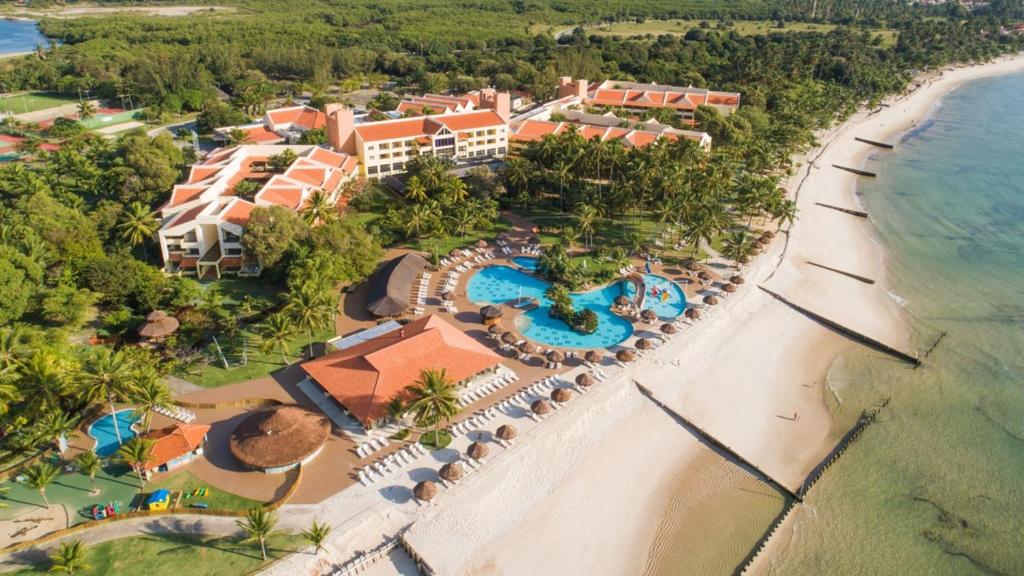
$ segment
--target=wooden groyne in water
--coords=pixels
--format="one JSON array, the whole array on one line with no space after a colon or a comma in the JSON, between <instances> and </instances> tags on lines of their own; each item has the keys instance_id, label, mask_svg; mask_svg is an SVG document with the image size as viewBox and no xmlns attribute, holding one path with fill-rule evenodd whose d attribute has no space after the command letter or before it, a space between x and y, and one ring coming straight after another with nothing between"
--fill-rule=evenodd
<instances>
[{"instance_id":1,"label":"wooden groyne in water","mask_svg":"<svg viewBox=\"0 0 1024 576\"><path fill-rule=\"evenodd\" d=\"M876 174L871 172L859 169L844 166L836 164L832 164L833 167L847 171L860 176L871 177L876 177Z\"/></svg>"},{"instance_id":2,"label":"wooden groyne in water","mask_svg":"<svg viewBox=\"0 0 1024 576\"><path fill-rule=\"evenodd\" d=\"M887 143L872 140L860 137L853 138L857 141L864 143L881 148L890 150L894 149L894 145Z\"/></svg>"},{"instance_id":3,"label":"wooden groyne in water","mask_svg":"<svg viewBox=\"0 0 1024 576\"><path fill-rule=\"evenodd\" d=\"M778 300L786 304L795 310L845 335L870 347L900 359L916 367L921 364L921 360L917 357L888 345L868 336L809 310L792 302L783 296L759 284L758 287Z\"/></svg>"},{"instance_id":4,"label":"wooden groyne in water","mask_svg":"<svg viewBox=\"0 0 1024 576\"><path fill-rule=\"evenodd\" d=\"M815 202L816 205L824 207L859 217L863 218L867 218L868 214L862 211L845 208L824 203L820 202Z\"/></svg>"},{"instance_id":5,"label":"wooden groyne in water","mask_svg":"<svg viewBox=\"0 0 1024 576\"><path fill-rule=\"evenodd\" d=\"M838 269L815 262L811 261L805 261L810 265L833 272L843 275L867 284L875 284L875 280Z\"/></svg>"},{"instance_id":6,"label":"wooden groyne in water","mask_svg":"<svg viewBox=\"0 0 1024 576\"><path fill-rule=\"evenodd\" d=\"M742 456L736 451L713 436L656 398L650 390L634 380L635 385L639 391L689 431L717 451L723 453L739 462L745 467L751 470L763 481L794 500L800 500L801 496L796 492L773 478L757 466Z\"/></svg>"}]
</instances>

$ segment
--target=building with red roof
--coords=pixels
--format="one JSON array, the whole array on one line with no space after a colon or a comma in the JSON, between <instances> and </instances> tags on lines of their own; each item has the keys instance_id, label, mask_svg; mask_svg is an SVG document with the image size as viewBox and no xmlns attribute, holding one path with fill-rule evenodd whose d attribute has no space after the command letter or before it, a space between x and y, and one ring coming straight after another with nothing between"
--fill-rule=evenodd
<instances>
[{"instance_id":1,"label":"building with red roof","mask_svg":"<svg viewBox=\"0 0 1024 576\"><path fill-rule=\"evenodd\" d=\"M178 423L169 427L144 433L141 438L152 441L152 447L148 457L142 467L143 475L146 480L150 480L155 474L172 470L181 466L195 459L203 454L203 445L211 426L207 425Z\"/></svg>"},{"instance_id":2,"label":"building with red roof","mask_svg":"<svg viewBox=\"0 0 1024 576\"><path fill-rule=\"evenodd\" d=\"M370 430L387 417L387 403L394 397L407 395L406 388L416 382L424 370L444 370L448 379L456 383L462 383L498 367L502 358L439 316L430 315L376 337L301 364L308 377L349 414Z\"/></svg>"},{"instance_id":3,"label":"building with red roof","mask_svg":"<svg viewBox=\"0 0 1024 576\"><path fill-rule=\"evenodd\" d=\"M296 211L302 210L313 193L319 190L326 192L330 202L338 202L344 184L354 178L358 165L357 158L312 145L246 145L213 150L203 162L191 166L186 181L173 187L171 198L159 209L163 223L157 234L166 272L195 274L201 277L219 277L223 274L258 275L258 263L247 262L240 239L252 211L257 206L277 205ZM298 158L282 172L272 172L268 159L290 149ZM256 191L250 196L240 196L236 187L246 181L256 183Z\"/></svg>"},{"instance_id":4,"label":"building with red roof","mask_svg":"<svg viewBox=\"0 0 1024 576\"><path fill-rule=\"evenodd\" d=\"M698 106L705 105L716 108L724 115L732 114L739 108L741 97L739 93L716 91L701 88L676 86L615 80L607 80L592 85L585 80L574 80L569 77L562 77L559 82L559 98L566 98L588 107L600 107L623 112L634 115L640 115L652 109L666 108L674 110L685 124L694 124L694 112Z\"/></svg>"},{"instance_id":5,"label":"building with red roof","mask_svg":"<svg viewBox=\"0 0 1024 576\"><path fill-rule=\"evenodd\" d=\"M326 121L326 115L318 109L308 106L300 105L275 109L267 111L259 122L243 125L222 127L214 130L214 136L218 141L225 142L229 139L232 131L239 130L244 133L246 137L245 144L299 143L304 133L310 130L324 128Z\"/></svg>"}]
</instances>

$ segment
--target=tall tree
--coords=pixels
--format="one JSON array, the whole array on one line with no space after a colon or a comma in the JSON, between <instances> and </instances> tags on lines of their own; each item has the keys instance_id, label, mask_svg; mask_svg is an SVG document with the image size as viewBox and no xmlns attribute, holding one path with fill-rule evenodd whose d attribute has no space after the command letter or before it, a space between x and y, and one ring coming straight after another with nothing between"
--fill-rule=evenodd
<instances>
[{"instance_id":1,"label":"tall tree","mask_svg":"<svg viewBox=\"0 0 1024 576\"><path fill-rule=\"evenodd\" d=\"M295 335L294 327L286 314L280 312L269 315L261 324L259 332L261 339L260 347L263 354L269 354L275 350L280 353L283 365L288 365L288 360L286 354L288 350L288 344Z\"/></svg>"},{"instance_id":2,"label":"tall tree","mask_svg":"<svg viewBox=\"0 0 1024 576\"><path fill-rule=\"evenodd\" d=\"M49 572L64 573L70 575L79 574L77 573L88 571L90 568L86 561L86 548L81 540L74 540L73 542L62 542L50 558L51 562Z\"/></svg>"},{"instance_id":3,"label":"tall tree","mask_svg":"<svg viewBox=\"0 0 1024 576\"><path fill-rule=\"evenodd\" d=\"M458 413L458 399L453 385L450 381L444 369L436 370L430 369L421 371L419 379L406 389L410 396L409 410L412 414L417 425L423 428L433 427L434 445L438 442L439 426L442 421L450 421L452 417Z\"/></svg>"},{"instance_id":4,"label":"tall tree","mask_svg":"<svg viewBox=\"0 0 1024 576\"><path fill-rule=\"evenodd\" d=\"M93 451L88 450L80 453L74 460L75 464L80 472L89 476L91 484L91 488L93 495L98 493L96 485L96 476L102 468L100 459Z\"/></svg>"},{"instance_id":5,"label":"tall tree","mask_svg":"<svg viewBox=\"0 0 1024 576\"><path fill-rule=\"evenodd\" d=\"M244 541L249 542L258 542L263 560L267 560L267 556L265 544L266 539L270 536L276 523L276 518L274 513L267 511L261 504L247 510L246 517L235 522L248 535Z\"/></svg>"},{"instance_id":6,"label":"tall tree","mask_svg":"<svg viewBox=\"0 0 1024 576\"><path fill-rule=\"evenodd\" d=\"M146 480L144 467L152 452L153 446L153 440L137 436L132 438L120 446L116 454L117 460L131 467L139 477L140 481L140 490L145 487Z\"/></svg>"},{"instance_id":7,"label":"tall tree","mask_svg":"<svg viewBox=\"0 0 1024 576\"><path fill-rule=\"evenodd\" d=\"M96 348L86 356L81 376L81 382L83 395L89 402L104 401L108 403L111 413L116 437L119 445L123 443L116 416L115 401L127 401L136 388L132 375L132 368L130 360L120 351L113 351L110 347L102 346Z\"/></svg>"},{"instance_id":8,"label":"tall tree","mask_svg":"<svg viewBox=\"0 0 1024 576\"><path fill-rule=\"evenodd\" d=\"M124 208L118 228L122 239L126 240L132 247L142 244L144 259L149 260L146 242L153 237L160 225L155 212L150 211L148 207L137 201L130 204Z\"/></svg>"},{"instance_id":9,"label":"tall tree","mask_svg":"<svg viewBox=\"0 0 1024 576\"><path fill-rule=\"evenodd\" d=\"M38 490L45 504L43 507L49 508L50 504L46 495L46 489L59 474L60 470L59 468L47 462L37 462L24 471L26 485Z\"/></svg>"},{"instance_id":10,"label":"tall tree","mask_svg":"<svg viewBox=\"0 0 1024 576\"><path fill-rule=\"evenodd\" d=\"M287 294L285 309L295 324L306 331L309 348L309 357L313 358L313 331L327 326L333 318L336 306L331 296L331 292L323 289L308 279L305 283Z\"/></svg>"}]
</instances>

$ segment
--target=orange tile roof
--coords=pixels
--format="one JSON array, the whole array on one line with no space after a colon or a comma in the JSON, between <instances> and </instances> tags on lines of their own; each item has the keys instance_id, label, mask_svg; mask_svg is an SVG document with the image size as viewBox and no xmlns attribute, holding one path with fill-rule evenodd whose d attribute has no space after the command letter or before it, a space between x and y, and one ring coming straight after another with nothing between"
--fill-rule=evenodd
<instances>
[{"instance_id":1,"label":"orange tile roof","mask_svg":"<svg viewBox=\"0 0 1024 576\"><path fill-rule=\"evenodd\" d=\"M210 205L210 201L194 207L188 210L182 212L167 226L170 227L177 226L188 223L196 219L201 212Z\"/></svg>"},{"instance_id":2,"label":"orange tile roof","mask_svg":"<svg viewBox=\"0 0 1024 576\"><path fill-rule=\"evenodd\" d=\"M249 142L257 144L265 144L283 141L284 138L262 125L241 129L247 134Z\"/></svg>"},{"instance_id":3,"label":"orange tile roof","mask_svg":"<svg viewBox=\"0 0 1024 576\"><path fill-rule=\"evenodd\" d=\"M499 364L502 358L438 316L430 315L410 323L401 328L348 348L302 364L303 370L320 386L366 426L387 415L386 404L394 396L405 393L405 388L419 379L422 370L443 368L451 382L462 381Z\"/></svg>"},{"instance_id":4,"label":"orange tile roof","mask_svg":"<svg viewBox=\"0 0 1024 576\"><path fill-rule=\"evenodd\" d=\"M444 124L449 130L454 131L480 129L504 124L504 122L498 114L492 110L483 110L466 113L432 117L433 119Z\"/></svg>"},{"instance_id":5,"label":"orange tile roof","mask_svg":"<svg viewBox=\"0 0 1024 576\"><path fill-rule=\"evenodd\" d=\"M170 427L149 432L142 436L153 441L152 449L143 468L148 471L156 468L184 455L191 453L201 446L207 433L211 427L207 425L178 423Z\"/></svg>"},{"instance_id":6,"label":"orange tile roof","mask_svg":"<svg viewBox=\"0 0 1024 576\"><path fill-rule=\"evenodd\" d=\"M302 195L302 189L298 187L270 187L263 190L259 195L259 200L273 203L293 210L298 209Z\"/></svg>"},{"instance_id":7,"label":"orange tile roof","mask_svg":"<svg viewBox=\"0 0 1024 576\"><path fill-rule=\"evenodd\" d=\"M255 204L241 199L234 201L228 210L221 214L221 219L243 227L248 222L251 212L255 208Z\"/></svg>"},{"instance_id":8,"label":"orange tile roof","mask_svg":"<svg viewBox=\"0 0 1024 576\"><path fill-rule=\"evenodd\" d=\"M396 121L372 122L356 125L355 132L361 137L364 142L369 142L402 138L410 138L434 132L427 129L428 119L424 117L415 117Z\"/></svg>"},{"instance_id":9,"label":"orange tile roof","mask_svg":"<svg viewBox=\"0 0 1024 576\"><path fill-rule=\"evenodd\" d=\"M307 106L294 106L267 111L267 116L274 125L279 125L288 124L300 127L307 130L311 129L320 128L326 125L326 115L318 109Z\"/></svg>"}]
</instances>

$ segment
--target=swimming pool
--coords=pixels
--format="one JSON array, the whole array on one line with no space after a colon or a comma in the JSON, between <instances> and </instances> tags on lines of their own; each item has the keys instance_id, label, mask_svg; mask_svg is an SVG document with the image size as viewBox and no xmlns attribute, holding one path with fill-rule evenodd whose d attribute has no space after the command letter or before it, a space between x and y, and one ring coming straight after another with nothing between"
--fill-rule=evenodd
<instances>
[{"instance_id":1,"label":"swimming pool","mask_svg":"<svg viewBox=\"0 0 1024 576\"><path fill-rule=\"evenodd\" d=\"M114 427L114 415L106 414L91 424L87 432L90 437L94 438L97 442L94 451L98 456L110 456L117 452L119 446ZM122 443L137 435L131 426L140 420L134 417L134 411L129 409L116 411L117 424Z\"/></svg>"},{"instance_id":2,"label":"swimming pool","mask_svg":"<svg viewBox=\"0 0 1024 576\"><path fill-rule=\"evenodd\" d=\"M647 292L644 308L653 310L662 320L669 320L677 317L685 311L686 307L685 293L678 285L664 277L646 273L643 278ZM635 297L637 287L631 282L626 282L625 292L631 299Z\"/></svg>"},{"instance_id":3,"label":"swimming pool","mask_svg":"<svg viewBox=\"0 0 1024 576\"><path fill-rule=\"evenodd\" d=\"M512 258L513 263L524 269L529 271L533 271L537 270L538 266L538 259L533 257L520 256L516 256Z\"/></svg>"},{"instance_id":4,"label":"swimming pool","mask_svg":"<svg viewBox=\"0 0 1024 576\"><path fill-rule=\"evenodd\" d=\"M623 293L623 283L614 283L588 292L571 294L575 309L588 308L598 315L599 326L593 334L579 334L562 321L549 316L551 302L543 295L551 284L508 266L490 266L475 274L469 281L466 294L472 302L483 305L501 303L521 297L536 298L541 306L518 316L519 329L523 336L533 341L552 346L582 349L610 347L627 339L634 331L630 322L612 313L610 309L615 297Z\"/></svg>"}]
</instances>

